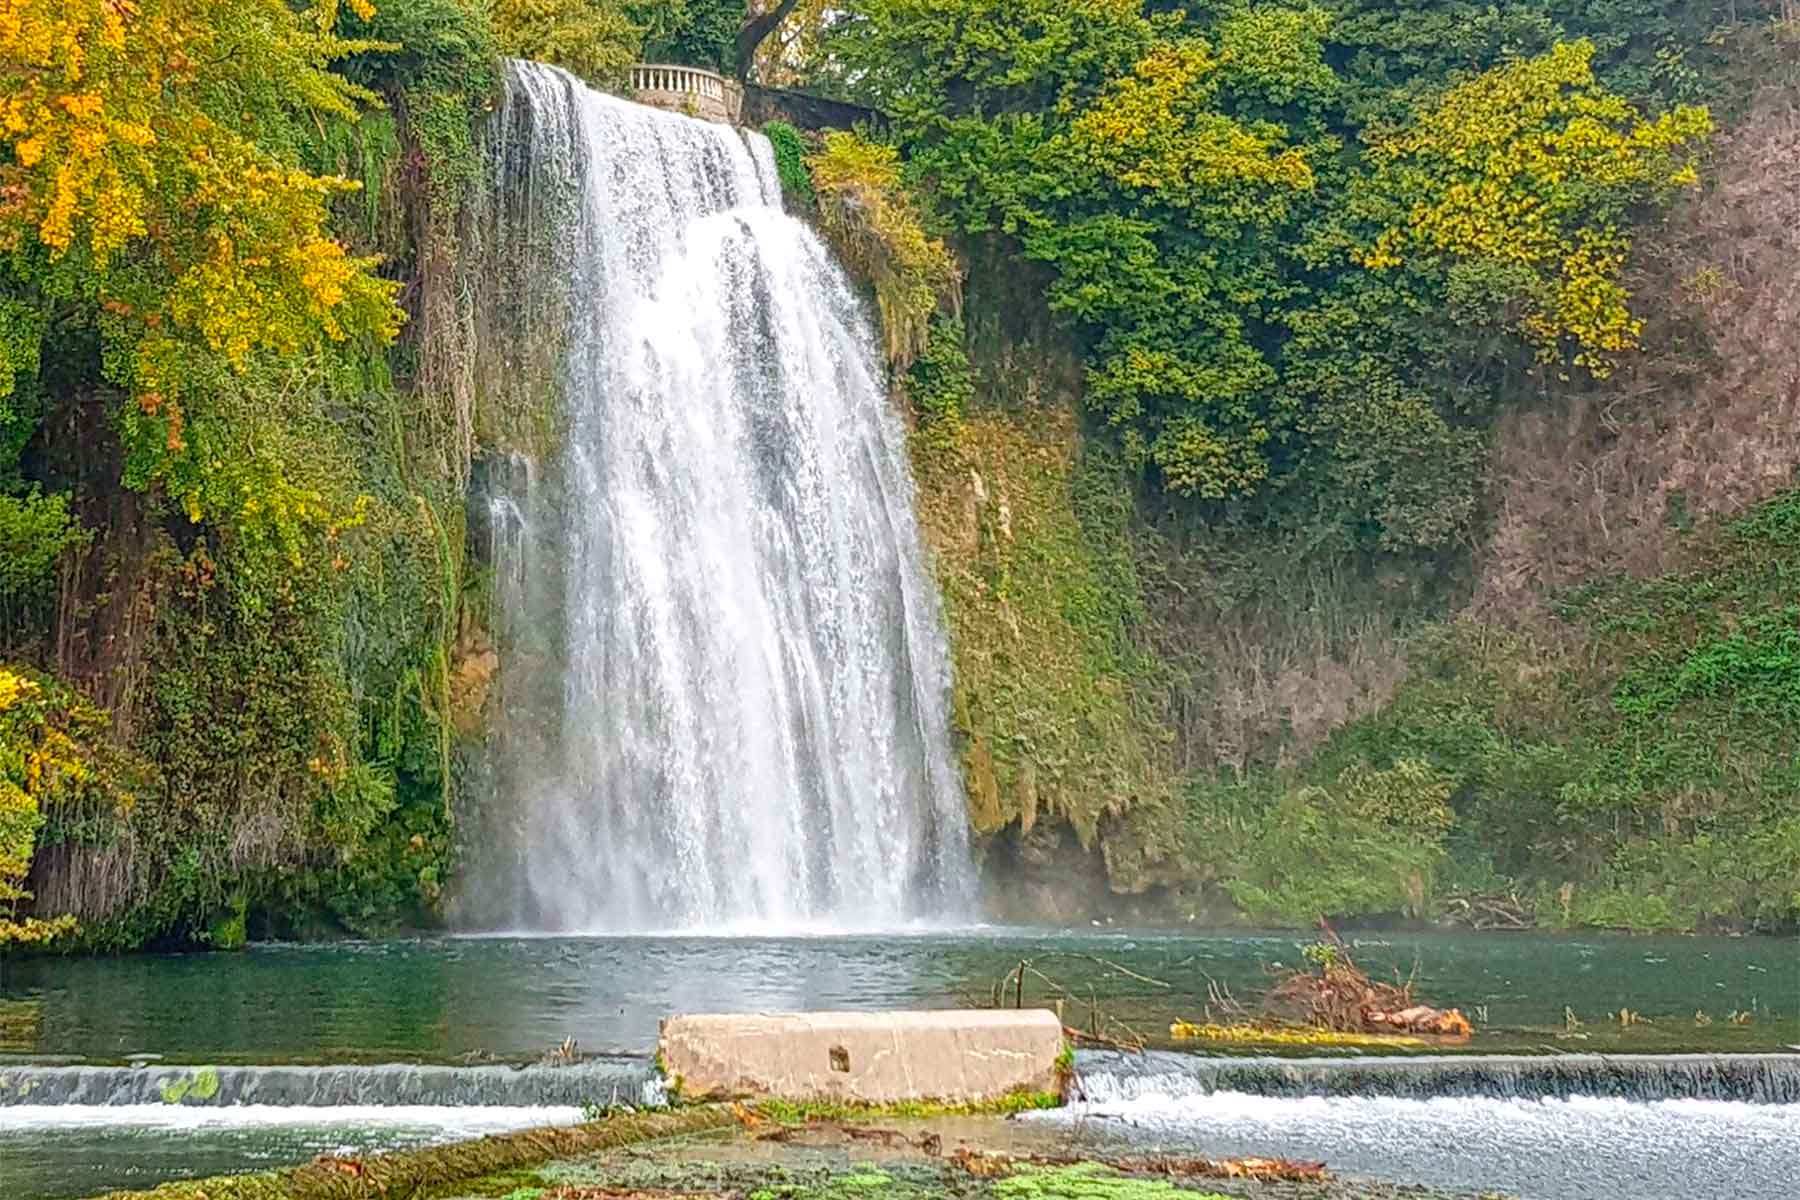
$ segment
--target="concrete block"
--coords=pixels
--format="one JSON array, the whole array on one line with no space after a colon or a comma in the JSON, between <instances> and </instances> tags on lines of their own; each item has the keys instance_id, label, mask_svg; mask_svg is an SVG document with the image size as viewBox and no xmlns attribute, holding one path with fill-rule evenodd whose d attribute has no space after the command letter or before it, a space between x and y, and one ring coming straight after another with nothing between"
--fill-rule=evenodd
<instances>
[{"instance_id":1,"label":"concrete block","mask_svg":"<svg viewBox=\"0 0 1800 1200\"><path fill-rule=\"evenodd\" d=\"M684 1098L757 1097L887 1103L918 1100L957 1104L995 1100L1017 1092L1047 1092L1057 1088L1057 1061L1064 1047L1061 1021L1049 1010L953 1010L879 1013L709 1014L674 1016L663 1020L659 1044L662 1065L671 1080L679 1080Z\"/></svg>"}]
</instances>

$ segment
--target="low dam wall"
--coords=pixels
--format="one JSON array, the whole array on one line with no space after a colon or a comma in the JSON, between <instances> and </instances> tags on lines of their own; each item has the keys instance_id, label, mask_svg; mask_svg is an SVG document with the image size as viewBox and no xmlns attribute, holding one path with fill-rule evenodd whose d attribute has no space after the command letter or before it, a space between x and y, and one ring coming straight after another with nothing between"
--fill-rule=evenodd
<instances>
[{"instance_id":1,"label":"low dam wall","mask_svg":"<svg viewBox=\"0 0 1800 1200\"><path fill-rule=\"evenodd\" d=\"M1229 1092L1278 1097L1382 1097L1424 1100L1451 1097L1540 1099L1585 1096L1644 1101L1698 1099L1767 1104L1800 1104L1800 1054L1760 1053L1611 1055L1587 1053L1532 1055L1498 1054L1427 1055L1355 1058L1214 1057L1172 1052L1124 1053L1102 1051L1077 1054L1071 1101L1112 1102L1150 1096L1174 1098Z\"/></svg>"},{"instance_id":2,"label":"low dam wall","mask_svg":"<svg viewBox=\"0 0 1800 1200\"><path fill-rule=\"evenodd\" d=\"M656 1107L667 1103L663 1080L644 1059L592 1060L566 1066L465 1066L406 1064L313 1066L169 1065L138 1066L67 1065L51 1066L0 1066L0 1107L71 1105L136 1105L328 1107L341 1106L578 1106L586 1104Z\"/></svg>"},{"instance_id":3,"label":"low dam wall","mask_svg":"<svg viewBox=\"0 0 1800 1200\"><path fill-rule=\"evenodd\" d=\"M1049 1010L961 1010L931 1012L698 1015L671 1017L663 1023L658 1049L663 1070L685 1098L746 1096L881 1103L922 1100L969 1104L1019 1094L1055 1091L1064 1044L1062 1022Z\"/></svg>"},{"instance_id":4,"label":"low dam wall","mask_svg":"<svg viewBox=\"0 0 1800 1200\"><path fill-rule=\"evenodd\" d=\"M1497 1056L1480 1054L1320 1058L1225 1057L1166 1052L1079 1051L1073 1056L1067 1099L1100 1104L1159 1097L1177 1100L1226 1092L1274 1097L1332 1097L1545 1099L1590 1096L1641 1102L1694 1099L1774 1105L1800 1104L1800 1053ZM1061 1033L1049 1013L975 1014L1015 1023L962 1024L957 1013L911 1014L912 1022L867 1014L853 1028L824 1013L810 1016L673 1018L664 1033L664 1063L685 1099L717 1094L890 1102L927 1099L963 1103L1057 1088ZM646 1057L591 1059L567 1065L126 1065L0 1063L0 1129L9 1110L62 1106L302 1107L369 1106L521 1107L609 1105L655 1108L668 1102L665 1078Z\"/></svg>"}]
</instances>

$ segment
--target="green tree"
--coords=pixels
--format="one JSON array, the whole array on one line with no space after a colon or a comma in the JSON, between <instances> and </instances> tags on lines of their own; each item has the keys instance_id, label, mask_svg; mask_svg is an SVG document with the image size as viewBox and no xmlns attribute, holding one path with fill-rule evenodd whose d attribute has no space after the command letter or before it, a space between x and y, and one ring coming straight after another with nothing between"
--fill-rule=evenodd
<instances>
[{"instance_id":1,"label":"green tree","mask_svg":"<svg viewBox=\"0 0 1800 1200\"><path fill-rule=\"evenodd\" d=\"M1471 283L1502 288L1495 300L1545 363L1566 358L1603 376L1621 353L1634 347L1643 323L1632 315L1621 274L1631 245L1629 217L1675 188L1698 181L1691 154L1712 130L1707 109L1682 105L1654 119L1644 119L1626 101L1596 84L1591 43L1558 44L1545 55L1496 69L1445 93L1398 131L1375 136L1369 148L1371 174L1354 190L1352 202L1378 231L1356 257L1373 272L1394 269L1414 259L1442 278L1445 298Z\"/></svg>"},{"instance_id":2,"label":"green tree","mask_svg":"<svg viewBox=\"0 0 1800 1200\"><path fill-rule=\"evenodd\" d=\"M617 86L623 82L626 68L641 57L647 27L634 19L633 5L622 0L495 0L491 15L501 48L509 56L544 61L564 68L597 86Z\"/></svg>"},{"instance_id":3,"label":"green tree","mask_svg":"<svg viewBox=\"0 0 1800 1200\"><path fill-rule=\"evenodd\" d=\"M0 240L11 313L0 346L0 380L11 393L43 367L44 350L19 330L59 328L62 348L85 345L71 330L85 326L98 336L99 362L65 364L76 382L119 386L129 397L120 412L133 485L166 487L193 520L209 517L240 522L292 551L300 528L330 522L323 497L226 425L246 414L232 404L248 375L335 342L392 338L400 321L393 284L376 277L371 259L352 257L328 229L329 200L354 186L344 179L311 175L295 165L293 150L303 121L354 118L369 94L327 69L334 61L368 47L336 36L336 3L272 8L252 0L147 0L138 6L15 0L0 28ZM218 453L227 444L250 452L250 461Z\"/></svg>"}]
</instances>

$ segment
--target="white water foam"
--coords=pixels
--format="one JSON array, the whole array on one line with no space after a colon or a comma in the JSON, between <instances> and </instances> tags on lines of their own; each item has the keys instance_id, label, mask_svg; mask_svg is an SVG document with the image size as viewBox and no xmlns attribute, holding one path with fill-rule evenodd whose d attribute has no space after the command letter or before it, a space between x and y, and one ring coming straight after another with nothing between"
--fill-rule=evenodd
<instances>
[{"instance_id":1,"label":"white water foam","mask_svg":"<svg viewBox=\"0 0 1800 1200\"><path fill-rule=\"evenodd\" d=\"M363 1128L387 1127L434 1131L446 1141L548 1126L579 1123L583 1111L578 1107L384 1106L301 1106L251 1105L216 1107L167 1104L122 1106L73 1104L65 1105L27 1105L0 1107L0 1134L101 1129L162 1130L172 1132L285 1127L332 1128L353 1126Z\"/></svg>"},{"instance_id":2,"label":"white water foam","mask_svg":"<svg viewBox=\"0 0 1800 1200\"><path fill-rule=\"evenodd\" d=\"M1135 1152L1185 1152L1218 1156L1261 1155L1324 1161L1340 1175L1552 1200L1793 1200L1795 1163L1800 1163L1800 1106L1700 1100L1630 1101L1579 1096L1540 1100L1465 1098L1418 1100L1379 1098L1274 1097L1224 1092L1176 1097L1149 1095L1028 1114L1026 1119L1061 1128L1080 1145L1129 1146Z\"/></svg>"},{"instance_id":3,"label":"white water foam","mask_svg":"<svg viewBox=\"0 0 1800 1200\"><path fill-rule=\"evenodd\" d=\"M579 1121L581 1110L567 1107L348 1106L330 1108L257 1105L210 1107L157 1104L149 1105L47 1105L0 1107L0 1196L7 1200L65 1200L121 1189L144 1189L172 1179L278 1168L306 1162L319 1155L349 1156L419 1148L464 1139Z\"/></svg>"},{"instance_id":4,"label":"white water foam","mask_svg":"<svg viewBox=\"0 0 1800 1200\"><path fill-rule=\"evenodd\" d=\"M972 878L960 776L950 756L948 653L916 523L905 441L860 298L810 229L785 215L766 138L601 96L558 70L513 63L496 125L495 214L484 242L520 278L486 290L515 296L548 280L546 310L512 319L527 329L566 324L555 390L565 411L554 460L501 463L489 485L502 699L492 788L467 851L472 868L459 910L465 927L563 932L736 932L746 936L884 928L967 912Z\"/></svg>"}]
</instances>

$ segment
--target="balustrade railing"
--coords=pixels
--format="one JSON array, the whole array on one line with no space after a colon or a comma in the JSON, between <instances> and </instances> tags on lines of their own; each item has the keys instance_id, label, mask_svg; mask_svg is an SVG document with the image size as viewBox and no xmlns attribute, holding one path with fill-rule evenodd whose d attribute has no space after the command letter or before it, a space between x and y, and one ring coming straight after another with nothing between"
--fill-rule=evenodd
<instances>
[{"instance_id":1,"label":"balustrade railing","mask_svg":"<svg viewBox=\"0 0 1800 1200\"><path fill-rule=\"evenodd\" d=\"M740 88L717 73L699 68L661 64L634 64L630 69L631 86L639 101L660 107L684 109L707 119L723 121L735 121L741 97Z\"/></svg>"}]
</instances>

